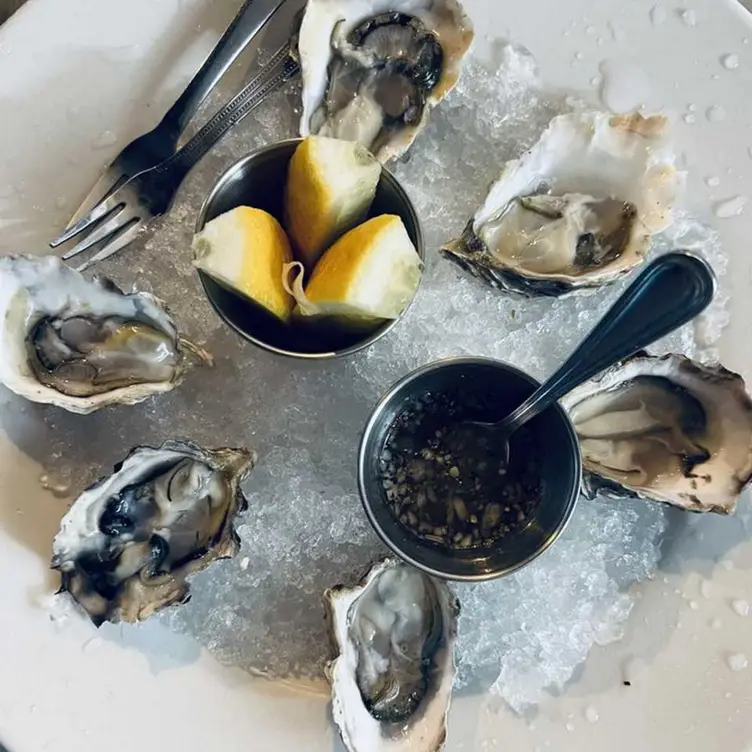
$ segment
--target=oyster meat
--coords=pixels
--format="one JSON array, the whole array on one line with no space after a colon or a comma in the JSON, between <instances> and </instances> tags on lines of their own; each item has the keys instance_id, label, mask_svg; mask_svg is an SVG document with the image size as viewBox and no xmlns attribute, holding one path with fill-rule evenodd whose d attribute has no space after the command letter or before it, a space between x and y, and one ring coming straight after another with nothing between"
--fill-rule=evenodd
<instances>
[{"instance_id":1,"label":"oyster meat","mask_svg":"<svg viewBox=\"0 0 752 752\"><path fill-rule=\"evenodd\" d=\"M116 467L113 474L101 479L80 495L64 518L53 544L52 567L61 573L61 590L69 592L95 623L143 620L164 607L186 601L189 591L187 578L217 560L234 556L239 549L239 540L234 529L234 519L248 504L239 486L255 464L256 454L244 449L207 450L188 441L167 441L160 448L137 447Z\"/></svg>"},{"instance_id":2,"label":"oyster meat","mask_svg":"<svg viewBox=\"0 0 752 752\"><path fill-rule=\"evenodd\" d=\"M663 116L615 115L602 112L585 112L556 116L535 146L520 159L509 162L461 237L444 245L442 254L493 286L522 294L555 296L611 283L643 262L652 235L665 229L672 222L672 210L683 188L686 175L676 169L673 151L668 141L668 120Z\"/></svg>"},{"instance_id":3,"label":"oyster meat","mask_svg":"<svg viewBox=\"0 0 752 752\"><path fill-rule=\"evenodd\" d=\"M152 295L142 292L125 294L109 280L100 278L91 283L56 257L17 256L0 259L0 347L4 355L0 360L0 382L17 394L32 401L59 406L72 412L86 414L110 404L135 404L155 394L171 390L181 382L190 357L210 364L211 356L178 335L174 324L164 304Z\"/></svg>"},{"instance_id":4,"label":"oyster meat","mask_svg":"<svg viewBox=\"0 0 752 752\"><path fill-rule=\"evenodd\" d=\"M361 584L351 589L342 586L326 591L325 602L336 657L327 667L327 676L332 686L332 713L348 752L436 752L443 749L446 733L446 717L450 703L454 674L453 648L457 633L458 603L447 585L402 562L388 559L372 568Z\"/></svg>"},{"instance_id":5,"label":"oyster meat","mask_svg":"<svg viewBox=\"0 0 752 752\"><path fill-rule=\"evenodd\" d=\"M740 493L752 478L752 402L741 377L723 368L701 365L679 355L652 356L640 353L574 390L561 401L573 422L579 438L585 471L584 490L589 497L600 491L613 496L635 496L665 502L690 511L729 514L734 512Z\"/></svg>"},{"instance_id":6,"label":"oyster meat","mask_svg":"<svg viewBox=\"0 0 752 752\"><path fill-rule=\"evenodd\" d=\"M427 122L431 108L440 102L455 85L460 75L463 59L473 39L472 24L457 0L308 0L298 35L297 48L303 75L303 112L300 135L316 134L359 142L384 162L400 156L408 149Z\"/></svg>"}]
</instances>

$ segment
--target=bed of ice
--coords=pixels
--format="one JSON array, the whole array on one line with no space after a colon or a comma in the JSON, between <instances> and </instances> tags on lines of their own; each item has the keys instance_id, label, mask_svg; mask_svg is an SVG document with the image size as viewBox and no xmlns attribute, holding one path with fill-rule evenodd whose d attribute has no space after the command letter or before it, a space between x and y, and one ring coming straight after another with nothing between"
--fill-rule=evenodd
<instances>
[{"instance_id":1,"label":"bed of ice","mask_svg":"<svg viewBox=\"0 0 752 752\"><path fill-rule=\"evenodd\" d=\"M203 297L191 266L190 241L198 206L219 174L235 159L257 147L297 133L296 89L275 96L214 150L187 181L172 212L146 238L98 269L122 285L152 290L169 303L185 335L206 345L216 359L215 369L194 370L180 389L140 406L109 409L85 418L49 408L38 408L44 424L27 450L59 478L75 478L75 489L107 470L135 444L156 444L170 437L188 437L209 446L247 445L258 451L261 460L246 485L251 507L240 521L241 554L194 578L190 603L157 616L173 630L193 636L222 662L276 678L319 677L328 653L320 595L332 584L355 581L385 551L366 521L356 492L355 459L360 432L375 401L393 381L415 367L445 356L468 354L492 356L513 363L540 378L552 372L619 293L620 285L587 297L530 300L503 295L466 276L436 253L441 242L460 233L503 162L532 145L553 115L578 105L575 100L547 94L538 84L532 60L522 50L500 46L493 62L470 59L462 82L439 109L408 157L394 168L416 204L426 232L428 261L422 289L404 321L386 338L362 355L338 362L308 363L276 358L247 345L218 321ZM493 690L519 712L538 700L545 689L562 687L594 644L617 640L632 607L629 586L655 573L666 523L664 508L637 501L582 500L567 531L550 551L520 573L489 584L456 586L462 605L458 690ZM726 314L723 291L709 314L657 347L710 360ZM725 262L713 231L682 215L667 234L657 240L655 253L678 247L700 249L722 276Z\"/></svg>"}]
</instances>

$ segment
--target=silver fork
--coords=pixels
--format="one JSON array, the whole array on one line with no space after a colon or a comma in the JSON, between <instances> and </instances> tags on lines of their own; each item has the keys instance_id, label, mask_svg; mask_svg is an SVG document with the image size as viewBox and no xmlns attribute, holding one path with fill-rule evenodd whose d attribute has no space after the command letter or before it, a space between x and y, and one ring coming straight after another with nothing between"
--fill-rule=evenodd
<instances>
[{"instance_id":1,"label":"silver fork","mask_svg":"<svg viewBox=\"0 0 752 752\"><path fill-rule=\"evenodd\" d=\"M175 153L179 139L200 105L240 54L278 10L285 0L246 0L211 53L182 94L155 128L128 144L108 167L91 190L69 222L67 227L72 226L102 200L115 191L134 175L159 164Z\"/></svg>"},{"instance_id":2,"label":"silver fork","mask_svg":"<svg viewBox=\"0 0 752 752\"><path fill-rule=\"evenodd\" d=\"M229 130L242 120L271 94L296 76L301 68L291 56L290 42L286 42L247 86L214 115L210 121L184 146L160 164L137 174L129 179L50 244L55 248L100 222L78 244L63 255L63 260L68 260L102 242L98 252L77 269L81 271L109 257L133 241L137 235L150 221L166 212L170 207L180 185L192 168Z\"/></svg>"}]
</instances>

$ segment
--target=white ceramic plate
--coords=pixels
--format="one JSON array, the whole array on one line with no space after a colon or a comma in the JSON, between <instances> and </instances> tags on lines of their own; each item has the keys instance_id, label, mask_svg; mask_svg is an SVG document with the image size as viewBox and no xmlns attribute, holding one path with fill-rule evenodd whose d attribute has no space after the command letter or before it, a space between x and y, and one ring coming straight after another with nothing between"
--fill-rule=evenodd
<instances>
[{"instance_id":1,"label":"white ceramic plate","mask_svg":"<svg viewBox=\"0 0 752 752\"><path fill-rule=\"evenodd\" d=\"M113 629L103 637L80 621L51 620L43 603L52 585L46 561L64 504L39 487L39 467L0 432L0 741L14 752L160 751L332 750L332 737L325 700L223 668L190 641L149 622L126 640ZM732 599L752 600L752 553L742 516L732 520L688 518L655 582L646 584L621 643L594 650L563 696L546 698L532 718L521 719L486 698L463 698L454 704L449 750L653 750L749 752L752 747L752 668L733 673L726 664L731 653L752 656L752 628L729 607ZM128 141L157 120L211 46L239 3L207 0L32 0L0 30L0 252L40 251L86 193L101 167ZM629 0L526 0L467 0L466 5L482 31L527 45L539 61L543 77L554 87L588 89L604 58L628 58L647 72L654 104L678 114L680 144L691 176L688 203L692 212L718 227L730 259L732 320L723 341L723 362L752 379L752 350L749 346L752 206L729 220L715 217L712 208L722 200L752 192L752 17L734 0ZM12 407L0 391L0 418L14 436L30 442L39 428L34 407ZM738 55L739 67L730 70L721 63L725 55Z\"/></svg>"}]
</instances>

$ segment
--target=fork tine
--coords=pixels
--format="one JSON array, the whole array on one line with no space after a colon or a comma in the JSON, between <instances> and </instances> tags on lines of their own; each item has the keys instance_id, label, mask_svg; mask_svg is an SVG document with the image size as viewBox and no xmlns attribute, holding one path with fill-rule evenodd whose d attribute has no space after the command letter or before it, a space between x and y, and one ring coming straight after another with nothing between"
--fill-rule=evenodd
<instances>
[{"instance_id":1,"label":"fork tine","mask_svg":"<svg viewBox=\"0 0 752 752\"><path fill-rule=\"evenodd\" d=\"M56 248L87 229L93 224L107 216L120 206L125 203L119 190L97 206L92 209L90 213L77 222L69 228L61 235L50 243L50 247Z\"/></svg>"},{"instance_id":2,"label":"fork tine","mask_svg":"<svg viewBox=\"0 0 752 752\"><path fill-rule=\"evenodd\" d=\"M140 231L147 224L140 218L135 218L121 227L115 234L110 236L110 239L104 247L93 256L75 270L81 272L111 256L135 240Z\"/></svg>"},{"instance_id":3,"label":"fork tine","mask_svg":"<svg viewBox=\"0 0 752 752\"><path fill-rule=\"evenodd\" d=\"M146 211L147 217L136 215L129 205L134 199L141 200L140 192L145 187L139 178L153 172L158 167L152 167L123 182L121 178L111 188L108 196L85 216L67 228L61 236L50 243L51 247L55 248L90 228L90 232L74 247L62 255L63 260L68 260L102 243L102 248L79 268L84 269L112 255L132 241L140 229L144 227L156 216L169 207L175 192L185 175L178 173L164 207L156 213L153 208ZM262 68L248 85L221 110L214 117L196 136L177 152L176 156L188 156L189 169L232 127L263 101L274 90L288 81L298 72L299 66L290 56L289 42L283 45ZM163 162L165 166L171 162L171 158Z\"/></svg>"},{"instance_id":4,"label":"fork tine","mask_svg":"<svg viewBox=\"0 0 752 752\"><path fill-rule=\"evenodd\" d=\"M64 254L61 258L66 261L90 249L95 245L106 240L120 229L124 227L138 217L126 209L119 209L110 219L94 229L89 233L75 246Z\"/></svg>"},{"instance_id":5,"label":"fork tine","mask_svg":"<svg viewBox=\"0 0 752 752\"><path fill-rule=\"evenodd\" d=\"M70 229L98 205L108 198L124 184L128 180L128 176L124 174L117 175L114 168L115 162L109 165L93 187L85 197L76 211L72 216L64 230L65 233Z\"/></svg>"}]
</instances>

